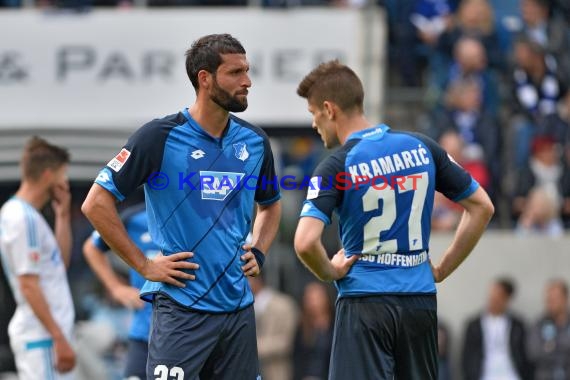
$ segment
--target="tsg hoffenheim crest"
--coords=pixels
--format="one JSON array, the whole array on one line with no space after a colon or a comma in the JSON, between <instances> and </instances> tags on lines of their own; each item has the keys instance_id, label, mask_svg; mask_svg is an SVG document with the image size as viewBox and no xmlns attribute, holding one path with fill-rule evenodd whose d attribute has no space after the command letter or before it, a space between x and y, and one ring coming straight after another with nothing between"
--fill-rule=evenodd
<instances>
[{"instance_id":1,"label":"tsg hoffenheim crest","mask_svg":"<svg viewBox=\"0 0 570 380\"><path fill-rule=\"evenodd\" d=\"M247 150L246 145L245 143L237 142L239 143L234 143L233 146L235 150L235 156L240 160L244 161L249 157L249 153Z\"/></svg>"}]
</instances>

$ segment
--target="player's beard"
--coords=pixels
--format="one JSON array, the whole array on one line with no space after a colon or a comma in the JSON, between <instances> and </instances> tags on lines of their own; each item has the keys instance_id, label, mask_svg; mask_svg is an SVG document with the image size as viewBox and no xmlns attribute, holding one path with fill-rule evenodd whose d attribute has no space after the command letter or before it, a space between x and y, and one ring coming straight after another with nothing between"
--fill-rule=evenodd
<instances>
[{"instance_id":1,"label":"player's beard","mask_svg":"<svg viewBox=\"0 0 570 380\"><path fill-rule=\"evenodd\" d=\"M248 106L247 99L246 95L243 97L243 101L239 100L236 96L232 97L230 93L223 89L218 85L217 80L214 79L214 84L210 96L211 100L217 104L222 108L230 112L242 112L246 110Z\"/></svg>"}]
</instances>

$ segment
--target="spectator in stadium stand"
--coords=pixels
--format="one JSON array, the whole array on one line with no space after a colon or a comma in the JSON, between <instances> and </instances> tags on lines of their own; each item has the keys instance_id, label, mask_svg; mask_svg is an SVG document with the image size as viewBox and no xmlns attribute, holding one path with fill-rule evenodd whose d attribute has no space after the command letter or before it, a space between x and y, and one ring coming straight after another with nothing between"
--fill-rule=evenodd
<instances>
[{"instance_id":1,"label":"spectator in stadium stand","mask_svg":"<svg viewBox=\"0 0 570 380\"><path fill-rule=\"evenodd\" d=\"M568 123L561 117L559 104L567 103L568 97L567 83L558 75L556 62L551 55L546 54L543 48L527 36L522 35L518 37L514 44L514 53L515 65L511 77L511 93L514 99L510 104L511 110L512 145L514 146L514 163L517 168L525 167L528 163L532 139L536 136L551 136L556 142L565 143L568 136Z\"/></svg>"},{"instance_id":2,"label":"spectator in stadium stand","mask_svg":"<svg viewBox=\"0 0 570 380\"><path fill-rule=\"evenodd\" d=\"M560 236L563 232L563 226L561 218L561 211L563 199L560 188L562 183L563 171L560 145L555 142L553 138L546 136L535 138L532 143L532 154L529 164L519 169L515 188L516 193L513 202L513 212L518 216L517 230L522 236L531 233L538 233L553 236Z\"/></svg>"},{"instance_id":3,"label":"spectator in stadium stand","mask_svg":"<svg viewBox=\"0 0 570 380\"><path fill-rule=\"evenodd\" d=\"M298 318L297 306L293 298L277 290L266 286L262 275L248 278L255 300L254 306L255 312L257 343L260 366L261 378L275 380L290 380L293 372L292 361L294 336Z\"/></svg>"},{"instance_id":4,"label":"spectator in stadium stand","mask_svg":"<svg viewBox=\"0 0 570 380\"><path fill-rule=\"evenodd\" d=\"M449 130L439 138L439 142L442 148L458 163L484 188L490 187L490 176L486 164L483 160L483 153L479 145L473 144L467 146L461 136L455 131ZM454 231L459 223L462 213L462 208L448 199L440 193L436 193L434 199L434 205L432 215L432 229L435 231Z\"/></svg>"},{"instance_id":5,"label":"spectator in stadium stand","mask_svg":"<svg viewBox=\"0 0 570 380\"><path fill-rule=\"evenodd\" d=\"M472 80L478 83L481 92L480 101L480 111L493 116L497 115L498 93L496 85L496 81L493 74L488 68L487 57L485 49L481 42L478 39L470 37L463 37L457 41L454 47L454 60L451 65L447 67L444 80L441 84L440 93L438 103L439 107L445 106L445 92L451 84L459 80Z\"/></svg>"},{"instance_id":6,"label":"spectator in stadium stand","mask_svg":"<svg viewBox=\"0 0 570 380\"><path fill-rule=\"evenodd\" d=\"M551 13L553 17L560 17L564 18L565 22L570 25L570 3L566 0L553 0L551 6Z\"/></svg>"},{"instance_id":7,"label":"spectator in stadium stand","mask_svg":"<svg viewBox=\"0 0 570 380\"><path fill-rule=\"evenodd\" d=\"M422 42L429 46L435 46L437 43L441 34L453 25L452 23L453 11L455 9L449 0L417 0L413 11L409 18L416 29L417 35Z\"/></svg>"},{"instance_id":8,"label":"spectator in stadium stand","mask_svg":"<svg viewBox=\"0 0 570 380\"><path fill-rule=\"evenodd\" d=\"M329 361L332 343L333 325L333 306L328 294L326 285L318 282L310 282L305 286L302 301L302 309L300 322L297 328L294 345L294 375L293 380L324 380L328 379Z\"/></svg>"},{"instance_id":9,"label":"spectator in stadium stand","mask_svg":"<svg viewBox=\"0 0 570 380\"><path fill-rule=\"evenodd\" d=\"M544 49L546 53L552 55L556 60L559 66L559 72L566 75L570 75L570 40L568 30L568 25L562 16L549 13L552 5L552 0L520 0L520 5L523 22L523 28L522 33L538 44ZM560 3L568 4L568 1L560 1ZM564 6L568 9L568 5Z\"/></svg>"},{"instance_id":10,"label":"spectator in stadium stand","mask_svg":"<svg viewBox=\"0 0 570 380\"><path fill-rule=\"evenodd\" d=\"M441 55L437 52L436 48L441 34L453 27L453 14L457 7L457 1L441 0L416 0L414 7L410 15L409 20L405 20L406 24L411 22L414 34L414 43L417 38L421 44L416 48L410 49L409 44L402 43L398 46L397 41L394 47L400 51L400 60L402 65L411 66L407 69L401 69L403 74L411 77L420 75L417 66L417 55L421 54L426 56L429 70L428 73L428 81L432 81L437 82L436 78L441 78L445 75L446 67L448 63L447 57L442 61ZM394 28L402 28L402 25L395 25ZM406 60L411 60L410 64ZM415 79L418 83L420 79Z\"/></svg>"},{"instance_id":11,"label":"spectator in stadium stand","mask_svg":"<svg viewBox=\"0 0 570 380\"><path fill-rule=\"evenodd\" d=\"M570 313L568 307L568 283L561 279L556 279L549 282L546 289L545 300L545 314L536 324L529 334L529 355L535 366L535 380L566 380L570 378Z\"/></svg>"},{"instance_id":12,"label":"spectator in stadium stand","mask_svg":"<svg viewBox=\"0 0 570 380\"><path fill-rule=\"evenodd\" d=\"M515 287L511 280L504 278L498 278L490 285L486 310L477 315L467 323L462 354L462 371L465 380L495 379L510 380L532 380L532 368L526 353L526 330L523 321L510 311L510 303L515 293Z\"/></svg>"},{"instance_id":13,"label":"spectator in stadium stand","mask_svg":"<svg viewBox=\"0 0 570 380\"><path fill-rule=\"evenodd\" d=\"M502 70L505 65L505 58L502 52L498 35L495 29L495 20L493 10L487 0L463 0L460 4L455 16L453 26L441 34L437 44L437 49L438 53L441 57L440 62L445 67L452 63L458 41L465 37L468 37L479 40L484 48L486 59L488 63L488 67L494 70Z\"/></svg>"},{"instance_id":14,"label":"spectator in stadium stand","mask_svg":"<svg viewBox=\"0 0 570 380\"><path fill-rule=\"evenodd\" d=\"M467 78L458 78L448 84L444 94L443 107L436 109L434 116L435 120L434 124L445 132L453 132L459 135L463 143L462 153L459 159L466 162L477 162L483 164L487 173L493 179L481 183L490 194L491 198L494 199L500 182L500 164L498 160L501 144L498 122L494 114L489 110L485 109L481 82L472 77Z\"/></svg>"}]
</instances>

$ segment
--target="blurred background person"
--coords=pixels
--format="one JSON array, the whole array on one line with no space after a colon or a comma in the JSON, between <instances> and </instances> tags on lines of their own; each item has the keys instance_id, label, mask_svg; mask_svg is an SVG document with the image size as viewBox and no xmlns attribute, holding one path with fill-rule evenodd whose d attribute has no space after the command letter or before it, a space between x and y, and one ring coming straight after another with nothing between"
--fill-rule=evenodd
<instances>
[{"instance_id":1,"label":"blurred background person","mask_svg":"<svg viewBox=\"0 0 570 380\"><path fill-rule=\"evenodd\" d=\"M483 104L484 98L481 82L474 78L458 78L449 84L445 91L443 107L435 112L435 122L438 127L443 130L456 133L462 142L461 155L455 159L467 162L480 164L486 178L475 178L482 181L481 185L489 192L492 199L496 200L500 178L500 162L496 159L499 155L501 143L500 134L496 115L490 110L485 108Z\"/></svg>"},{"instance_id":2,"label":"blurred background person","mask_svg":"<svg viewBox=\"0 0 570 380\"><path fill-rule=\"evenodd\" d=\"M333 328L333 305L328 293L327 286L322 283L311 281L305 287L302 299L301 318L295 335L294 352L294 380L324 380L328 379L328 373L330 356L332 344Z\"/></svg>"},{"instance_id":3,"label":"blurred background person","mask_svg":"<svg viewBox=\"0 0 570 380\"><path fill-rule=\"evenodd\" d=\"M146 364L148 353L148 342L153 304L140 300L139 293L146 280L137 272L129 267L129 284L125 284L121 278L114 270L109 259L106 255L110 248L95 230L91 237L86 240L83 247L83 252L87 261L97 276L115 301L127 308L133 310L132 320L128 336L128 347L124 377L131 379L146 379ZM159 253L158 247L152 242L148 228L148 222L145 204L143 203L131 207L122 212L121 218L130 237L149 260Z\"/></svg>"},{"instance_id":4,"label":"blurred background person","mask_svg":"<svg viewBox=\"0 0 570 380\"><path fill-rule=\"evenodd\" d=\"M515 40L514 49L515 66L511 78L512 94L514 98L510 104L511 108L511 115L510 120L512 131L513 158L516 169L526 166L529 160L532 141L535 136L548 136L560 143L565 143L568 135L568 123L561 117L559 105L567 100L568 92L567 84L558 73L557 64L553 57L547 54L542 46L527 37L523 36Z\"/></svg>"},{"instance_id":5,"label":"blurred background person","mask_svg":"<svg viewBox=\"0 0 570 380\"><path fill-rule=\"evenodd\" d=\"M483 152L479 144L471 144L467 145L459 133L453 130L449 130L442 135L438 141L444 150L458 163L468 172L472 175L475 180L484 188L489 188L491 184L491 177L485 161ZM434 198L434 203L432 215L432 229L436 231L453 231L459 223L463 209L437 191Z\"/></svg>"},{"instance_id":6,"label":"blurred background person","mask_svg":"<svg viewBox=\"0 0 570 380\"><path fill-rule=\"evenodd\" d=\"M442 57L442 62L449 64L451 60L455 46L460 39L467 37L476 39L481 43L484 48L489 66L494 69L502 69L505 63L504 55L502 54L501 47L498 35L495 29L495 18L493 9L487 0L462 0L459 4L453 23L453 26L442 33L439 39L437 48Z\"/></svg>"},{"instance_id":7,"label":"blurred background person","mask_svg":"<svg viewBox=\"0 0 570 380\"><path fill-rule=\"evenodd\" d=\"M523 321L510 311L510 303L515 293L515 286L509 279L499 278L490 286L487 303L486 310L468 322L466 329L463 349L462 366L464 380L532 380L532 369L526 353L526 330Z\"/></svg>"},{"instance_id":8,"label":"blurred background person","mask_svg":"<svg viewBox=\"0 0 570 380\"><path fill-rule=\"evenodd\" d=\"M72 239L70 217L70 196L67 170L70 157L66 149L53 145L38 137L32 137L25 146L21 160L21 183L15 195L4 204L0 211L0 252L9 283L17 306L8 328L11 346L14 356L18 375L21 380L72 379L77 356L71 345L75 315L66 269L70 261ZM50 202L55 215L55 226L53 231L40 211Z\"/></svg>"},{"instance_id":9,"label":"blurred background person","mask_svg":"<svg viewBox=\"0 0 570 380\"><path fill-rule=\"evenodd\" d=\"M561 218L562 198L561 188L562 184L563 170L560 147L552 137L536 137L532 143L532 154L528 165L518 170L513 207L513 212L518 215L517 230L522 236L531 233L538 233L553 236L559 236L563 234L563 226Z\"/></svg>"},{"instance_id":10,"label":"blurred background person","mask_svg":"<svg viewBox=\"0 0 570 380\"><path fill-rule=\"evenodd\" d=\"M550 281L546 288L545 299L545 315L539 320L531 331L529 339L529 352L530 358L534 361L535 371L535 380L566 380L570 379L570 313L568 309L568 284L563 280L558 279Z\"/></svg>"},{"instance_id":11,"label":"blurred background person","mask_svg":"<svg viewBox=\"0 0 570 380\"><path fill-rule=\"evenodd\" d=\"M297 306L294 300L289 296L266 286L262 274L255 277L248 276L249 283L254 296L254 303L258 352L260 366L261 378L275 380L291 380L293 365L292 360L294 336L298 318Z\"/></svg>"},{"instance_id":12,"label":"blurred background person","mask_svg":"<svg viewBox=\"0 0 570 380\"><path fill-rule=\"evenodd\" d=\"M523 24L522 34L527 36L528 38L542 47L546 53L552 55L555 59L559 67L558 71L566 75L570 75L570 43L567 23L563 17L553 17L556 15L550 11L555 9L556 3L552 0L520 0L520 5Z\"/></svg>"}]
</instances>

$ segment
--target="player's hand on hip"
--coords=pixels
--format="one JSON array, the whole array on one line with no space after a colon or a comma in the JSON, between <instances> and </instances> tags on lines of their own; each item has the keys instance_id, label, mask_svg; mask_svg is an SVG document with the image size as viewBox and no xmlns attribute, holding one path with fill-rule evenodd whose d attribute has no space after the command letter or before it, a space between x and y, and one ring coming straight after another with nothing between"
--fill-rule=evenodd
<instances>
[{"instance_id":1,"label":"player's hand on hip","mask_svg":"<svg viewBox=\"0 0 570 380\"><path fill-rule=\"evenodd\" d=\"M71 371L74 367L76 363L76 357L74 352L72 348L66 338L64 336L54 339L54 343L55 365L56 370L61 373L65 373Z\"/></svg>"},{"instance_id":2,"label":"player's hand on hip","mask_svg":"<svg viewBox=\"0 0 570 380\"><path fill-rule=\"evenodd\" d=\"M125 307L131 309L140 309L144 307L144 302L140 298L140 293L139 289L131 286L126 285L122 285L112 289L112 295L113 299L121 304Z\"/></svg>"},{"instance_id":3,"label":"player's hand on hip","mask_svg":"<svg viewBox=\"0 0 570 380\"><path fill-rule=\"evenodd\" d=\"M191 252L179 252L166 256L160 253L152 259L147 260L146 264L141 271L142 276L151 281L167 283L179 287L185 287L185 284L178 280L195 280L195 275L185 272L185 270L195 270L199 269L199 265L188 260L195 255Z\"/></svg>"},{"instance_id":4,"label":"player's hand on hip","mask_svg":"<svg viewBox=\"0 0 570 380\"><path fill-rule=\"evenodd\" d=\"M435 282L438 283L442 282L444 279L443 274L439 266L434 266L431 260L431 258L429 261L431 268L433 276Z\"/></svg>"},{"instance_id":5,"label":"player's hand on hip","mask_svg":"<svg viewBox=\"0 0 570 380\"><path fill-rule=\"evenodd\" d=\"M240 258L245 263L241 268L245 276L249 276L254 277L260 274L261 271L258 264L254 254L251 251L251 245L247 244L241 247L246 251Z\"/></svg>"},{"instance_id":6,"label":"player's hand on hip","mask_svg":"<svg viewBox=\"0 0 570 380\"><path fill-rule=\"evenodd\" d=\"M353 255L347 259L344 248L338 251L331 259L331 263L334 269L334 273L332 275L332 280L338 280L346 276L346 275L354 263L359 259L359 255Z\"/></svg>"}]
</instances>

